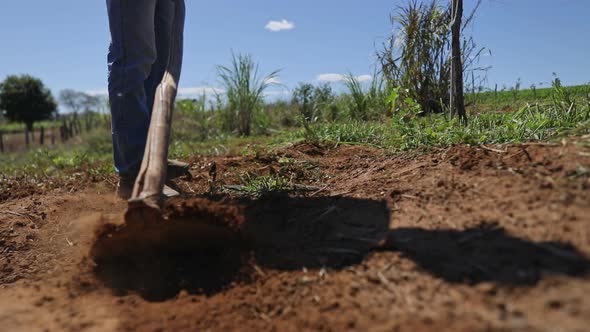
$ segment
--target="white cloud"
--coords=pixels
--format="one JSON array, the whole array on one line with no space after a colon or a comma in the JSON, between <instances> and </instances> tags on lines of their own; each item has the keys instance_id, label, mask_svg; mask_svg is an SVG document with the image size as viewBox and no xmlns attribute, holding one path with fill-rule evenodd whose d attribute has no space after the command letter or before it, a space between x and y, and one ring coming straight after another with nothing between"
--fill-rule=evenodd
<instances>
[{"instance_id":1,"label":"white cloud","mask_svg":"<svg viewBox=\"0 0 590 332\"><path fill-rule=\"evenodd\" d=\"M367 75L361 75L356 77L356 79L360 82L368 82L372 80L373 79L372 75L371 75L365 74Z\"/></svg>"},{"instance_id":2,"label":"white cloud","mask_svg":"<svg viewBox=\"0 0 590 332\"><path fill-rule=\"evenodd\" d=\"M291 90L287 89L284 89L280 90L268 90L264 92L264 96L267 97L277 97L289 95L291 94Z\"/></svg>"},{"instance_id":3,"label":"white cloud","mask_svg":"<svg viewBox=\"0 0 590 332\"><path fill-rule=\"evenodd\" d=\"M224 91L223 89L214 87L204 86L199 86L197 87L181 87L178 92L178 95L187 96L200 96L204 94L209 95L213 95L217 93L223 93ZM87 94L93 96L108 96L108 89L95 89L93 90L89 90L83 91Z\"/></svg>"},{"instance_id":4,"label":"white cloud","mask_svg":"<svg viewBox=\"0 0 590 332\"><path fill-rule=\"evenodd\" d=\"M84 93L85 93L92 96L104 96L108 95L108 89L104 88L106 89L97 89L84 91Z\"/></svg>"},{"instance_id":5,"label":"white cloud","mask_svg":"<svg viewBox=\"0 0 590 332\"><path fill-rule=\"evenodd\" d=\"M347 80L348 76L347 75L332 73L328 73L326 74L322 74L318 75L316 79L317 81L326 82L343 82ZM360 82L365 82L370 81L374 78L370 75L366 74L367 75L362 75L354 77Z\"/></svg>"},{"instance_id":6,"label":"white cloud","mask_svg":"<svg viewBox=\"0 0 590 332\"><path fill-rule=\"evenodd\" d=\"M285 19L284 19L280 21L271 21L265 26L265 30L266 29L273 32L277 32L285 30L291 30L295 28L295 24Z\"/></svg>"},{"instance_id":7,"label":"white cloud","mask_svg":"<svg viewBox=\"0 0 590 332\"><path fill-rule=\"evenodd\" d=\"M204 94L208 96L214 95L217 94L222 93L225 91L223 89L214 87L204 86L201 86L197 87L188 87L180 88L178 92L178 95L185 96L201 96Z\"/></svg>"},{"instance_id":8,"label":"white cloud","mask_svg":"<svg viewBox=\"0 0 590 332\"><path fill-rule=\"evenodd\" d=\"M340 82L345 80L345 75L339 74L330 73L326 74L322 74L318 75L316 79L319 81L326 82Z\"/></svg>"},{"instance_id":9,"label":"white cloud","mask_svg":"<svg viewBox=\"0 0 590 332\"><path fill-rule=\"evenodd\" d=\"M267 81L268 84L277 85L281 85L282 83L278 78L274 77L268 80Z\"/></svg>"}]
</instances>

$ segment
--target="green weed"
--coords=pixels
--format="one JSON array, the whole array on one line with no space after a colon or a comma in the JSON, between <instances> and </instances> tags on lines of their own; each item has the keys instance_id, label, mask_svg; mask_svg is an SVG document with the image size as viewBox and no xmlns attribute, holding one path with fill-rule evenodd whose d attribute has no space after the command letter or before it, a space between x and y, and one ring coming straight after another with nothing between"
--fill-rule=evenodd
<instances>
[{"instance_id":1,"label":"green weed","mask_svg":"<svg viewBox=\"0 0 590 332\"><path fill-rule=\"evenodd\" d=\"M375 75L372 79L368 88L365 88L363 84L358 78L351 74L346 77L345 84L348 90L349 102L349 110L348 114L350 119L366 121L378 119L379 117L387 114L389 97L391 97L388 93L384 82L381 76Z\"/></svg>"},{"instance_id":2,"label":"green weed","mask_svg":"<svg viewBox=\"0 0 590 332\"><path fill-rule=\"evenodd\" d=\"M290 180L285 177L277 175L270 175L258 176L247 173L240 176L241 186L226 186L225 189L229 189L231 191L236 191L244 195L258 197L275 193L288 192L293 190L294 188Z\"/></svg>"},{"instance_id":3,"label":"green weed","mask_svg":"<svg viewBox=\"0 0 590 332\"><path fill-rule=\"evenodd\" d=\"M404 118L394 117L390 123L349 121L342 123L327 123L317 124L314 129L320 140L339 143L356 144L366 144L398 151L403 151L422 147L443 146L458 144L489 144L518 143L533 140L546 140L557 136L588 133L590 129L590 108L586 107L573 111L565 112L551 105L542 106L538 105L528 105L515 112L496 113L488 112L473 116L467 126L458 125L455 121L449 121L445 115L437 114L422 117ZM305 138L304 133L298 131L292 135L296 138Z\"/></svg>"}]
</instances>

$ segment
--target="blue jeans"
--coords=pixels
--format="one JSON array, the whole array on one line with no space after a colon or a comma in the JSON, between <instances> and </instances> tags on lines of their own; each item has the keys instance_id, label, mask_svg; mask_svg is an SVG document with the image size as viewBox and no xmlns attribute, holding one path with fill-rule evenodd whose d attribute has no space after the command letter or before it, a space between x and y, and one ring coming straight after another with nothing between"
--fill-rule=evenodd
<instances>
[{"instance_id":1,"label":"blue jeans","mask_svg":"<svg viewBox=\"0 0 590 332\"><path fill-rule=\"evenodd\" d=\"M150 121L150 116L154 101L155 90L161 81L165 72L169 56L174 18L175 1L185 0L107 0L107 6L111 36L111 42L108 54L108 66L109 72L108 85L112 122L112 134L115 170L121 177L136 177L143 158Z\"/></svg>"}]
</instances>

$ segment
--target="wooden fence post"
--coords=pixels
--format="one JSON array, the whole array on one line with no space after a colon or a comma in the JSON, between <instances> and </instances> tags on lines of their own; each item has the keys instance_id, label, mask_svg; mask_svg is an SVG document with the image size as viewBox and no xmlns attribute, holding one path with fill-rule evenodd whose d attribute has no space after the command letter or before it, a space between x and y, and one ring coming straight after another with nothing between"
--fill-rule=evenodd
<instances>
[{"instance_id":1,"label":"wooden fence post","mask_svg":"<svg viewBox=\"0 0 590 332\"><path fill-rule=\"evenodd\" d=\"M29 138L30 140L29 133L29 129L27 128L25 128L25 132L24 130L25 136L26 146L28 147L30 144Z\"/></svg>"},{"instance_id":2,"label":"wooden fence post","mask_svg":"<svg viewBox=\"0 0 590 332\"><path fill-rule=\"evenodd\" d=\"M51 131L51 144L54 145L55 145L56 141L56 139L55 126L52 126Z\"/></svg>"},{"instance_id":3,"label":"wooden fence post","mask_svg":"<svg viewBox=\"0 0 590 332\"><path fill-rule=\"evenodd\" d=\"M68 130L67 123L65 117L62 117L62 124L60 128L61 134L62 143L68 140Z\"/></svg>"},{"instance_id":4,"label":"wooden fence post","mask_svg":"<svg viewBox=\"0 0 590 332\"><path fill-rule=\"evenodd\" d=\"M74 132L75 127L74 126L74 122L75 121L71 120L69 125L68 132L68 138L73 138L75 133Z\"/></svg>"},{"instance_id":5,"label":"wooden fence post","mask_svg":"<svg viewBox=\"0 0 590 332\"><path fill-rule=\"evenodd\" d=\"M90 114L89 113L85 115L85 120L86 132L90 132L92 129L92 119Z\"/></svg>"},{"instance_id":6,"label":"wooden fence post","mask_svg":"<svg viewBox=\"0 0 590 332\"><path fill-rule=\"evenodd\" d=\"M41 126L40 131L40 137L39 141L41 146L45 145L44 144L45 134L45 127Z\"/></svg>"},{"instance_id":7,"label":"wooden fence post","mask_svg":"<svg viewBox=\"0 0 590 332\"><path fill-rule=\"evenodd\" d=\"M494 92L494 98L497 99L498 95L497 97L498 89L498 85L496 82Z\"/></svg>"},{"instance_id":8,"label":"wooden fence post","mask_svg":"<svg viewBox=\"0 0 590 332\"><path fill-rule=\"evenodd\" d=\"M0 131L0 153L4 153L4 148L3 133L4 132Z\"/></svg>"}]
</instances>

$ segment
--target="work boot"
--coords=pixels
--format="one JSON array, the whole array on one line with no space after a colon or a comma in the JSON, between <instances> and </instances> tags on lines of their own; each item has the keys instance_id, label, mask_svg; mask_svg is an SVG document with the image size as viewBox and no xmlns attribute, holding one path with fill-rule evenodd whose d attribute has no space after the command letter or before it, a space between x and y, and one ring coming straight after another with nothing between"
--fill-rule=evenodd
<instances>
[{"instance_id":1,"label":"work boot","mask_svg":"<svg viewBox=\"0 0 590 332\"><path fill-rule=\"evenodd\" d=\"M119 177L119 181L117 185L116 192L117 197L124 200L129 200L132 195L133 190L135 181L135 178L127 177Z\"/></svg>"},{"instance_id":2,"label":"work boot","mask_svg":"<svg viewBox=\"0 0 590 332\"><path fill-rule=\"evenodd\" d=\"M125 200L129 200L132 196L135 179L131 179L127 177L120 177L117 187L116 194L118 198ZM167 185L165 185L162 192L164 199L166 199L179 196L180 194L179 192Z\"/></svg>"},{"instance_id":3,"label":"work boot","mask_svg":"<svg viewBox=\"0 0 590 332\"><path fill-rule=\"evenodd\" d=\"M175 160L168 160L167 171L167 181L181 177L186 176L192 179L192 176L189 170L189 164ZM119 180L116 191L117 197L122 198L120 199L128 200L132 195L133 190L135 182L135 177L120 177ZM180 195L179 192L173 189L168 186L164 186L163 195L167 198L174 197Z\"/></svg>"},{"instance_id":4,"label":"work boot","mask_svg":"<svg viewBox=\"0 0 590 332\"><path fill-rule=\"evenodd\" d=\"M168 160L167 171L167 179L170 180L185 176L192 178L191 174L189 171L189 165L190 164L175 160Z\"/></svg>"},{"instance_id":5,"label":"work boot","mask_svg":"<svg viewBox=\"0 0 590 332\"><path fill-rule=\"evenodd\" d=\"M189 171L189 164L176 160L168 159L168 166L166 172L166 180L169 181L180 177L185 176L190 179L193 177ZM130 199L133 192L133 187L135 184L135 177L127 176L123 177L120 177L117 186L117 197L126 200ZM162 193L165 198L175 197L180 195L180 193L166 185Z\"/></svg>"}]
</instances>

